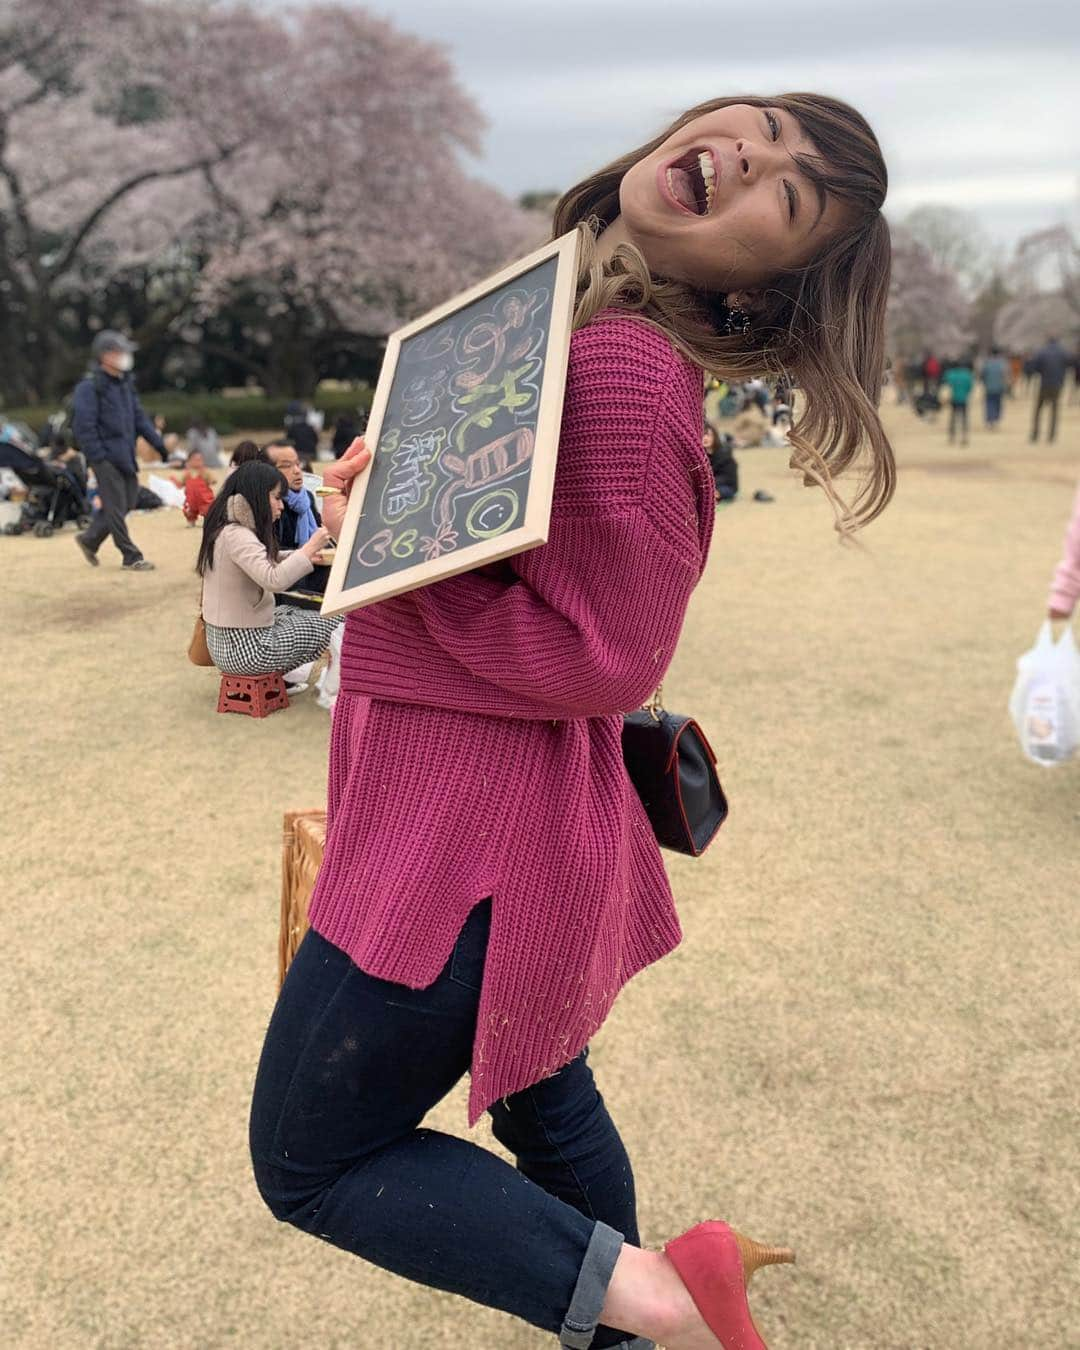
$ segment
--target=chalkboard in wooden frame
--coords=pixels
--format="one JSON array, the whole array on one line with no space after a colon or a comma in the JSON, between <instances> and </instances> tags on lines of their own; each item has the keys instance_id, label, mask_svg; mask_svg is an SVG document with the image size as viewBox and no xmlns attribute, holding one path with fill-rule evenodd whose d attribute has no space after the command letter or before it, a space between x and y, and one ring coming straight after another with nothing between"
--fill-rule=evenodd
<instances>
[{"instance_id":1,"label":"chalkboard in wooden frame","mask_svg":"<svg viewBox=\"0 0 1080 1350\"><path fill-rule=\"evenodd\" d=\"M352 489L321 611L325 616L342 613L514 555L547 542L576 290L580 235L576 230L547 245L389 336L365 437L374 458Z\"/></svg>"}]
</instances>

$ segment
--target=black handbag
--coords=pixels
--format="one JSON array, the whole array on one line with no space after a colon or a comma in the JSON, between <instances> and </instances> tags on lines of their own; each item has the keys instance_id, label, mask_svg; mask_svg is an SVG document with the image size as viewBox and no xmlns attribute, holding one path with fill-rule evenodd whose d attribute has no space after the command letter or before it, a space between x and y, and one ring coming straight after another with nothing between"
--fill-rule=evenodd
<instances>
[{"instance_id":1,"label":"black handbag","mask_svg":"<svg viewBox=\"0 0 1080 1350\"><path fill-rule=\"evenodd\" d=\"M694 856L704 852L728 814L728 804L717 775L715 755L699 725L691 718L664 711L659 688L651 703L640 711L624 715L622 738L623 755L627 771L647 813L660 846Z\"/></svg>"}]
</instances>

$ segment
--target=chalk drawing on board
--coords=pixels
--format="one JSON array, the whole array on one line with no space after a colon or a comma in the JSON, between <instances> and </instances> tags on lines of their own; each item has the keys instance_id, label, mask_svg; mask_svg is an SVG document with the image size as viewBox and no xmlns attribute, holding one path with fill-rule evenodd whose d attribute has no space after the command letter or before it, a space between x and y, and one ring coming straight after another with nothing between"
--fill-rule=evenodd
<instances>
[{"instance_id":1,"label":"chalk drawing on board","mask_svg":"<svg viewBox=\"0 0 1080 1350\"><path fill-rule=\"evenodd\" d=\"M438 456L443 447L446 432L442 427L431 430L411 435L400 441L390 453L391 465L383 489L380 506L382 518L388 523L393 524L425 507L437 482L436 477L427 468Z\"/></svg>"},{"instance_id":2,"label":"chalk drawing on board","mask_svg":"<svg viewBox=\"0 0 1080 1350\"><path fill-rule=\"evenodd\" d=\"M541 545L547 537L576 287L580 235L575 230L390 336L370 415L368 442L376 453L353 489L323 609L324 614L339 613Z\"/></svg>"},{"instance_id":3,"label":"chalk drawing on board","mask_svg":"<svg viewBox=\"0 0 1080 1350\"><path fill-rule=\"evenodd\" d=\"M518 512L519 500L516 493L510 488L499 488L482 496L473 504L468 513L465 526L467 533L474 539L489 539L497 537L510 528Z\"/></svg>"}]
</instances>

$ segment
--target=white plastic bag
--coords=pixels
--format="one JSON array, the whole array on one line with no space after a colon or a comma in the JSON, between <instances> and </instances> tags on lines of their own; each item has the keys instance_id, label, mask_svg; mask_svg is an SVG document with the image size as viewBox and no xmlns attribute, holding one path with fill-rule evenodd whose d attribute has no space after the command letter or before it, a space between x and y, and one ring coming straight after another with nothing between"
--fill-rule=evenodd
<instances>
[{"instance_id":1,"label":"white plastic bag","mask_svg":"<svg viewBox=\"0 0 1080 1350\"><path fill-rule=\"evenodd\" d=\"M344 629L343 623L337 627L332 634L328 650L328 660L317 681L318 695L317 699L318 705L332 713L335 707L340 683L340 666Z\"/></svg>"},{"instance_id":2,"label":"white plastic bag","mask_svg":"<svg viewBox=\"0 0 1080 1350\"><path fill-rule=\"evenodd\" d=\"M1009 711L1025 755L1034 762L1049 768L1071 758L1080 746L1080 655L1071 628L1067 626L1056 643L1048 619L1041 627L1035 645L1017 660L1018 675L1009 702Z\"/></svg>"},{"instance_id":3,"label":"white plastic bag","mask_svg":"<svg viewBox=\"0 0 1080 1350\"><path fill-rule=\"evenodd\" d=\"M155 493L166 507L180 508L184 506L185 498L183 490L173 482L158 475L150 474L148 478L148 488Z\"/></svg>"}]
</instances>

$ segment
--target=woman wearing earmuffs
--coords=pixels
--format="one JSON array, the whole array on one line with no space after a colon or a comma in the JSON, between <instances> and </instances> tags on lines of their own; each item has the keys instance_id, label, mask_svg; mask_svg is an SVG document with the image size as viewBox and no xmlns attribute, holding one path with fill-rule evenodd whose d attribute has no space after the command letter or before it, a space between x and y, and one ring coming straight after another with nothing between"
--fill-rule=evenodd
<instances>
[{"instance_id":1,"label":"woman wearing earmuffs","mask_svg":"<svg viewBox=\"0 0 1080 1350\"><path fill-rule=\"evenodd\" d=\"M259 461L243 462L226 480L205 519L197 568L203 579L202 609L208 649L215 665L225 674L250 676L288 672L321 656L341 618L326 619L306 609L284 605L275 608L273 594L292 589L301 578L311 573L330 539L328 530L320 526L302 547L281 556L273 526L283 510L282 494L289 489L284 477L273 465Z\"/></svg>"}]
</instances>

